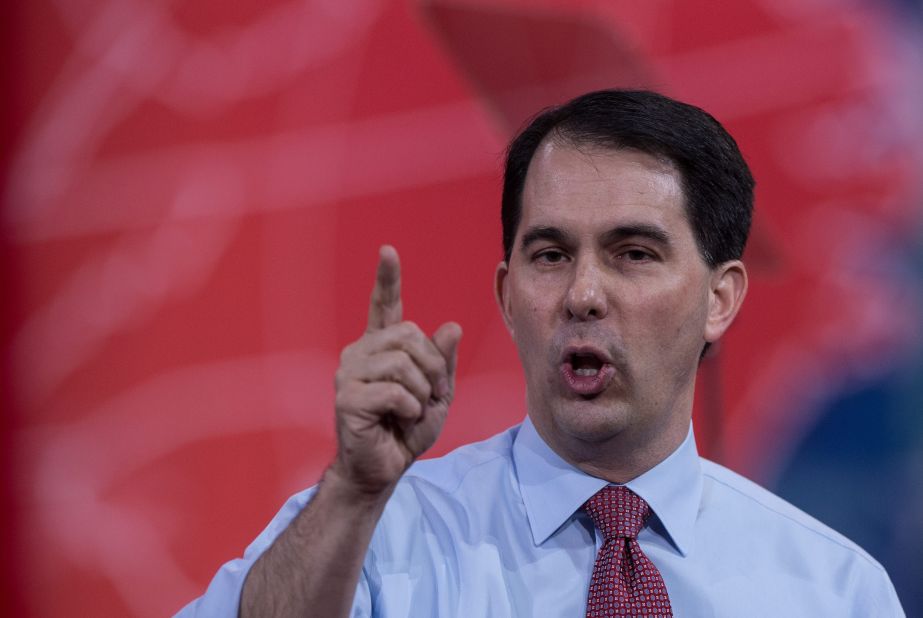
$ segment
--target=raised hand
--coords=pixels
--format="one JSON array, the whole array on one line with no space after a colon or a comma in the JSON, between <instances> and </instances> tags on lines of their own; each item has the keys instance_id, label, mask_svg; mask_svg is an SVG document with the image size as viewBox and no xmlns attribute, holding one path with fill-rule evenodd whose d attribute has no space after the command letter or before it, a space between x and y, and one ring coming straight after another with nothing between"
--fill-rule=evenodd
<instances>
[{"instance_id":1,"label":"raised hand","mask_svg":"<svg viewBox=\"0 0 923 618\"><path fill-rule=\"evenodd\" d=\"M245 618L252 616L291 616L296 615L349 616L363 560L376 525L399 478L414 459L432 445L442 428L454 391L457 346L462 332L456 323L445 323L429 339L416 324L402 321L399 257L393 247L384 246L381 250L365 335L344 349L336 376L336 420L339 452L325 473L312 499L249 570L241 595L239 615Z\"/></svg>"},{"instance_id":2,"label":"raised hand","mask_svg":"<svg viewBox=\"0 0 923 618\"><path fill-rule=\"evenodd\" d=\"M330 470L357 490L373 493L389 490L413 461L434 443L441 429L454 394L457 347L462 333L459 325L451 322L442 325L430 339L415 323L402 321L399 257L392 246L382 246L375 282L370 301L367 330L361 338L344 349L335 380L338 454Z\"/></svg>"}]
</instances>

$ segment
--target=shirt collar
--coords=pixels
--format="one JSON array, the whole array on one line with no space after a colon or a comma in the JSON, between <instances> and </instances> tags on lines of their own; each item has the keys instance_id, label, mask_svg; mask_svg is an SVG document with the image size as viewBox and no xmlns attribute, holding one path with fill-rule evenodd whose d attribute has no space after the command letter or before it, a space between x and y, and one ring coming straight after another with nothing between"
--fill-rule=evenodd
<instances>
[{"instance_id":1,"label":"shirt collar","mask_svg":"<svg viewBox=\"0 0 923 618\"><path fill-rule=\"evenodd\" d=\"M703 478L691 423L690 428L685 439L673 453L653 468L627 483L628 487L645 500L663 525L673 544L684 557L692 550L695 532L694 528L700 506L703 488Z\"/></svg>"},{"instance_id":2,"label":"shirt collar","mask_svg":"<svg viewBox=\"0 0 923 618\"><path fill-rule=\"evenodd\" d=\"M513 445L513 457L521 493L534 542L538 545L543 543L582 506L585 501L609 483L605 480L587 475L562 459L539 436L528 416L518 432ZM692 548L695 521L697 517L703 486L701 469L691 425L687 437L673 453L655 467L629 482L627 486L647 502L680 553L685 556Z\"/></svg>"}]
</instances>

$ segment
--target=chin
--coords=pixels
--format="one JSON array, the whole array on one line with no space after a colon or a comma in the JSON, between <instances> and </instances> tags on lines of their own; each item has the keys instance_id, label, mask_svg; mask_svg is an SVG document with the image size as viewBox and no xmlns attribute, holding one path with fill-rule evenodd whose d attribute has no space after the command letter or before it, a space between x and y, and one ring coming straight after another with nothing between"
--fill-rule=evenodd
<instances>
[{"instance_id":1,"label":"chin","mask_svg":"<svg viewBox=\"0 0 923 618\"><path fill-rule=\"evenodd\" d=\"M576 440L590 444L604 442L619 435L628 428L630 421L627 411L621 406L595 399L564 402L552 414L554 430Z\"/></svg>"}]
</instances>

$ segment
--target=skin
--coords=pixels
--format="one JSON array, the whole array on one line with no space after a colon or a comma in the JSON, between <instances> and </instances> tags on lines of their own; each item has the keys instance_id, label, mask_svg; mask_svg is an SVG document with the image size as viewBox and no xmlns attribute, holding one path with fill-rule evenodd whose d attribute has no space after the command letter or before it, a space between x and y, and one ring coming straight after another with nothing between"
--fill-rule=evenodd
<instances>
[{"instance_id":1,"label":"skin","mask_svg":"<svg viewBox=\"0 0 923 618\"><path fill-rule=\"evenodd\" d=\"M734 260L710 269L700 254L685 212L679 173L673 166L638 151L583 148L552 138L540 145L527 173L522 199L522 214L509 263L501 262L495 274L498 305L519 352L526 379L528 411L537 431L558 455L588 474L623 484L665 459L685 439L691 418L696 370L704 344L718 340L732 322L745 296L748 278L742 262ZM590 346L609 359L615 372L603 391L590 397L575 393L561 375L561 361L565 347Z\"/></svg>"},{"instance_id":2,"label":"skin","mask_svg":"<svg viewBox=\"0 0 923 618\"><path fill-rule=\"evenodd\" d=\"M367 329L361 338L344 349L335 379L336 393L335 409L338 444L338 453L321 480L316 496L251 568L242 591L239 616L348 616L351 607L361 566L377 522L399 479L412 462L432 445L441 430L454 394L457 347L462 334L459 325L448 321L429 338L416 324L402 321L399 258L393 247L384 246L381 250L374 288L371 295Z\"/></svg>"},{"instance_id":3,"label":"skin","mask_svg":"<svg viewBox=\"0 0 923 618\"><path fill-rule=\"evenodd\" d=\"M649 156L630 151L582 151L550 140L538 150L526 178L522 217L510 263L502 262L495 273L499 307L520 354L526 377L529 413L543 439L563 458L592 475L623 483L661 462L685 437L691 413L695 370L703 344L717 340L733 320L746 291L746 271L738 260L708 269L698 252L685 216L677 171ZM436 440L454 395L459 325L449 321L429 337L414 324L402 321L399 260L394 248L382 246L365 334L343 351L335 380L338 451L311 501L253 566L243 586L240 616L348 616L363 561L376 524L402 473ZM567 345L593 347L612 362L612 379L594 396L575 395L561 375L561 356Z\"/></svg>"}]
</instances>

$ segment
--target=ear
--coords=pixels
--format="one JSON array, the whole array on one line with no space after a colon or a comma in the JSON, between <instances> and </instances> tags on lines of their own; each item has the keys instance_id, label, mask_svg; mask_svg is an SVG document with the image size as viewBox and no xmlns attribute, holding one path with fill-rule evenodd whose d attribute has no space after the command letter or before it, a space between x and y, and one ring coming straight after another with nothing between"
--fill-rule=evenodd
<instances>
[{"instance_id":1,"label":"ear","mask_svg":"<svg viewBox=\"0 0 923 618\"><path fill-rule=\"evenodd\" d=\"M509 283L508 279L509 271L509 267L507 261L501 261L496 268L494 287L495 297L503 320L510 334L514 335L512 324L511 315L511 297L509 291Z\"/></svg>"},{"instance_id":2,"label":"ear","mask_svg":"<svg viewBox=\"0 0 923 618\"><path fill-rule=\"evenodd\" d=\"M704 337L707 342L714 343L724 334L734 320L745 298L748 285L748 278L746 268L740 260L732 260L719 265L712 271L709 295L709 305Z\"/></svg>"}]
</instances>

